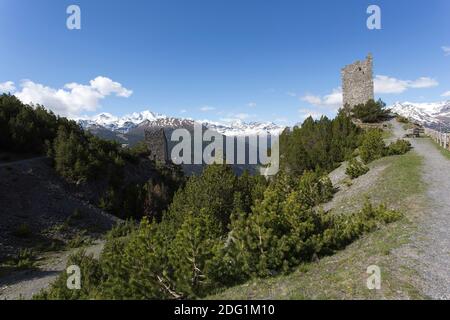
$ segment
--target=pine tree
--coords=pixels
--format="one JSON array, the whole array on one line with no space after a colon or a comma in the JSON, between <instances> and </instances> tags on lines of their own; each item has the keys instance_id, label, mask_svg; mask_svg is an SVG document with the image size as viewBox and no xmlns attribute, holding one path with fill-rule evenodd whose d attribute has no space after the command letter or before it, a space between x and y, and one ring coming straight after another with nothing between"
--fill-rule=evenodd
<instances>
[{"instance_id":1,"label":"pine tree","mask_svg":"<svg viewBox=\"0 0 450 320\"><path fill-rule=\"evenodd\" d=\"M201 176L193 176L189 178L184 189L176 193L167 214L166 218L171 220L177 225L181 225L184 217L192 212L197 213L205 211L217 220L221 225L223 230L226 230L230 221L230 216L233 210L234 198L234 194L236 187L237 179L229 166L223 165L211 165L206 167Z\"/></svg>"},{"instance_id":2,"label":"pine tree","mask_svg":"<svg viewBox=\"0 0 450 320\"><path fill-rule=\"evenodd\" d=\"M185 297L196 297L203 296L212 289L214 283L208 276L207 263L213 256L213 251L211 250L219 241L222 231L220 224L208 213L203 212L196 214L188 214L185 218L183 223L178 231L174 240L171 244L168 254L169 258L169 264L174 271L173 276L177 292L182 292Z\"/></svg>"},{"instance_id":3,"label":"pine tree","mask_svg":"<svg viewBox=\"0 0 450 320\"><path fill-rule=\"evenodd\" d=\"M366 132L363 137L361 145L359 149L359 153L362 160L365 164L380 158L386 155L387 150L380 130L373 129Z\"/></svg>"}]
</instances>

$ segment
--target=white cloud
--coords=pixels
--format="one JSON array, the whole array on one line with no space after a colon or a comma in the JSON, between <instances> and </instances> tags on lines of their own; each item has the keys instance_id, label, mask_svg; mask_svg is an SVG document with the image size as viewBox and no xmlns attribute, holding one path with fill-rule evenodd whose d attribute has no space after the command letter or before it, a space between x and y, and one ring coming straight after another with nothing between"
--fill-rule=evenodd
<instances>
[{"instance_id":1,"label":"white cloud","mask_svg":"<svg viewBox=\"0 0 450 320\"><path fill-rule=\"evenodd\" d=\"M94 111L101 105L99 101L113 94L120 97L129 97L133 92L125 88L119 83L115 82L108 78L100 76L89 82L89 86L76 83L70 83L59 89L52 88L29 80L22 81L20 86L22 88L14 94L23 102L27 104L40 104L51 110L59 115L73 117L77 117L80 113Z\"/></svg>"},{"instance_id":2,"label":"white cloud","mask_svg":"<svg viewBox=\"0 0 450 320\"><path fill-rule=\"evenodd\" d=\"M180 112L180 114L184 114L188 112L187 111L186 109L181 109Z\"/></svg>"},{"instance_id":3,"label":"white cloud","mask_svg":"<svg viewBox=\"0 0 450 320\"><path fill-rule=\"evenodd\" d=\"M435 87L439 85L438 81L437 81L434 79L427 77L421 77L416 80L412 81L409 82L409 88L418 88L418 89L422 88L426 88Z\"/></svg>"},{"instance_id":4,"label":"white cloud","mask_svg":"<svg viewBox=\"0 0 450 320\"><path fill-rule=\"evenodd\" d=\"M308 117L312 117L314 119L320 119L324 114L315 110L308 109L304 108L298 110L301 119L304 120L308 118Z\"/></svg>"},{"instance_id":5,"label":"white cloud","mask_svg":"<svg viewBox=\"0 0 450 320\"><path fill-rule=\"evenodd\" d=\"M381 75L377 75L374 81L375 92L380 93L401 93L407 90L407 81L400 80L386 76Z\"/></svg>"},{"instance_id":6,"label":"white cloud","mask_svg":"<svg viewBox=\"0 0 450 320\"><path fill-rule=\"evenodd\" d=\"M309 104L316 105L322 105L322 98L318 96L312 95L307 95L301 98L301 100L302 100L309 103Z\"/></svg>"},{"instance_id":7,"label":"white cloud","mask_svg":"<svg viewBox=\"0 0 450 320\"><path fill-rule=\"evenodd\" d=\"M443 46L442 49L444 52L445 56L450 56L450 47L448 46Z\"/></svg>"},{"instance_id":8,"label":"white cloud","mask_svg":"<svg viewBox=\"0 0 450 320\"><path fill-rule=\"evenodd\" d=\"M208 106L204 106L200 108L200 111L205 112L214 111L215 109L214 107Z\"/></svg>"},{"instance_id":9,"label":"white cloud","mask_svg":"<svg viewBox=\"0 0 450 320\"><path fill-rule=\"evenodd\" d=\"M301 98L301 100L313 105L323 107L328 107L334 109L336 109L342 106L342 91L339 87L338 89L333 89L333 91L329 94L322 97L321 96L311 95L306 95Z\"/></svg>"},{"instance_id":10,"label":"white cloud","mask_svg":"<svg viewBox=\"0 0 450 320\"><path fill-rule=\"evenodd\" d=\"M10 81L6 81L8 82L0 83L0 93L12 93L14 92L16 88L15 87L14 82Z\"/></svg>"},{"instance_id":11,"label":"white cloud","mask_svg":"<svg viewBox=\"0 0 450 320\"><path fill-rule=\"evenodd\" d=\"M415 89L428 88L438 86L439 84L436 80L428 77L421 77L415 80L402 80L387 76L383 75L377 75L374 80L374 85L375 93L387 94L391 94L402 93L411 88Z\"/></svg>"},{"instance_id":12,"label":"white cloud","mask_svg":"<svg viewBox=\"0 0 450 320\"><path fill-rule=\"evenodd\" d=\"M292 92L286 92L287 95L292 97L296 97L298 95L296 93Z\"/></svg>"},{"instance_id":13,"label":"white cloud","mask_svg":"<svg viewBox=\"0 0 450 320\"><path fill-rule=\"evenodd\" d=\"M104 96L107 96L111 94L115 94L120 97L125 97L127 98L131 96L133 92L123 87L120 83L112 81L111 79L105 77L99 76L93 80L90 81L90 86Z\"/></svg>"},{"instance_id":14,"label":"white cloud","mask_svg":"<svg viewBox=\"0 0 450 320\"><path fill-rule=\"evenodd\" d=\"M254 102L250 102L246 105L249 107L255 107L258 105Z\"/></svg>"},{"instance_id":15,"label":"white cloud","mask_svg":"<svg viewBox=\"0 0 450 320\"><path fill-rule=\"evenodd\" d=\"M445 97L450 97L450 91L447 91L445 92L440 96Z\"/></svg>"}]
</instances>

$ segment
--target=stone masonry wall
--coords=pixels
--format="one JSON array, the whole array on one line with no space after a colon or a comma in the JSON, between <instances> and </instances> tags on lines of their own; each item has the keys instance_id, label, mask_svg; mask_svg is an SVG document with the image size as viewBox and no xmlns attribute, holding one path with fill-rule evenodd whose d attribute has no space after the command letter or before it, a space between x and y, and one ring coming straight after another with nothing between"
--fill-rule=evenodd
<instances>
[{"instance_id":1,"label":"stone masonry wall","mask_svg":"<svg viewBox=\"0 0 450 320\"><path fill-rule=\"evenodd\" d=\"M354 63L346 66L341 70L343 95L343 105L352 108L357 105L366 103L369 100L374 99L373 67L373 60L371 54L369 54L366 60L361 61L357 61Z\"/></svg>"},{"instance_id":2,"label":"stone masonry wall","mask_svg":"<svg viewBox=\"0 0 450 320\"><path fill-rule=\"evenodd\" d=\"M164 129L161 128L157 129L149 129L145 131L145 141L149 149L150 153L150 159L164 164L169 162L169 158L168 151L166 136L165 137Z\"/></svg>"}]
</instances>

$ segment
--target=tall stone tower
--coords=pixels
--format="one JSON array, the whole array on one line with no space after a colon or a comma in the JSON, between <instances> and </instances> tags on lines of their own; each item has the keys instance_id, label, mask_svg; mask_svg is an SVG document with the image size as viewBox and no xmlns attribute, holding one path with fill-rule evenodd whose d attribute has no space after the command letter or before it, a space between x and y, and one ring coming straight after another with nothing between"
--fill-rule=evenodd
<instances>
[{"instance_id":1,"label":"tall stone tower","mask_svg":"<svg viewBox=\"0 0 450 320\"><path fill-rule=\"evenodd\" d=\"M148 147L150 154L149 158L155 161L160 163L167 164L169 161L168 148L165 133L163 128L156 129L149 129L145 130L145 141Z\"/></svg>"},{"instance_id":2,"label":"tall stone tower","mask_svg":"<svg viewBox=\"0 0 450 320\"><path fill-rule=\"evenodd\" d=\"M373 59L370 52L365 61L357 61L352 64L346 66L342 69L341 74L342 78L343 100L344 107L347 107L351 109L358 104L364 104L368 101L374 98L373 66Z\"/></svg>"}]
</instances>

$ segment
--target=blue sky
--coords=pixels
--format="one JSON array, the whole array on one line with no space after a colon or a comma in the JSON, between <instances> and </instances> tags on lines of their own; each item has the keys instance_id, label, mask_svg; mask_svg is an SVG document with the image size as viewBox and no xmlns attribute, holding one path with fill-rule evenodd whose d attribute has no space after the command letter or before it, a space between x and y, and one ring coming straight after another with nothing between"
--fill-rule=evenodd
<instances>
[{"instance_id":1,"label":"blue sky","mask_svg":"<svg viewBox=\"0 0 450 320\"><path fill-rule=\"evenodd\" d=\"M282 124L292 124L303 120L306 115L334 114L339 93L341 67L372 53L374 57L374 75L379 75L376 95L389 104L398 101L429 102L450 99L443 94L450 91L450 57L444 47L450 47L450 0L413 1L317 0L313 1L257 0L140 0L118 1L94 0L0 0L0 90L14 92L24 100L44 103L57 112L73 117L108 112L119 116L146 109L163 114L219 121L242 119L246 121L272 121ZM373 3L381 7L382 30L370 30L366 27L367 7ZM66 9L71 3L81 7L81 30L67 30L66 25Z\"/></svg>"}]
</instances>

